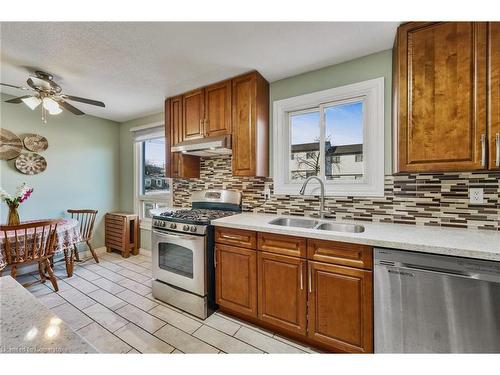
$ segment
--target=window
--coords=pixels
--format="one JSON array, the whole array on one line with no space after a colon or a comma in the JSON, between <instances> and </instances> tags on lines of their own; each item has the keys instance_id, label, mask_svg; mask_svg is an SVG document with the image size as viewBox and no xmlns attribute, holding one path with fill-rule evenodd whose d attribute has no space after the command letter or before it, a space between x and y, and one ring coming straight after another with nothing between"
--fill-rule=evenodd
<instances>
[{"instance_id":1,"label":"window","mask_svg":"<svg viewBox=\"0 0 500 375\"><path fill-rule=\"evenodd\" d=\"M135 142L135 204L135 210L141 220L141 227L149 229L152 216L153 216L152 210L169 206L171 199L170 189L171 181L166 175L165 146L165 140L163 130L163 126L151 125L130 130L137 132L134 134Z\"/></svg>"},{"instance_id":2,"label":"window","mask_svg":"<svg viewBox=\"0 0 500 375\"><path fill-rule=\"evenodd\" d=\"M383 78L372 80L295 97L274 102L273 111L274 146L273 168L276 194L297 194L305 179L311 176L318 176L325 181L327 195L350 195L379 196L383 195L384 172L384 133ZM317 190L308 188L308 192L315 194Z\"/></svg>"}]
</instances>

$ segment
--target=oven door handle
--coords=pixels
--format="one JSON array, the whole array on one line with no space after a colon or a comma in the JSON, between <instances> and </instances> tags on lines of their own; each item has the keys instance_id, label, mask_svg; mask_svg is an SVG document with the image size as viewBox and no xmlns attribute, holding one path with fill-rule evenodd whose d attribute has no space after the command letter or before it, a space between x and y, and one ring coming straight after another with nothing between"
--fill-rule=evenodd
<instances>
[{"instance_id":1,"label":"oven door handle","mask_svg":"<svg viewBox=\"0 0 500 375\"><path fill-rule=\"evenodd\" d=\"M181 234L174 234L153 230L153 233L163 237L167 237L179 239L193 240L197 240L201 238L198 236L187 235Z\"/></svg>"}]
</instances>

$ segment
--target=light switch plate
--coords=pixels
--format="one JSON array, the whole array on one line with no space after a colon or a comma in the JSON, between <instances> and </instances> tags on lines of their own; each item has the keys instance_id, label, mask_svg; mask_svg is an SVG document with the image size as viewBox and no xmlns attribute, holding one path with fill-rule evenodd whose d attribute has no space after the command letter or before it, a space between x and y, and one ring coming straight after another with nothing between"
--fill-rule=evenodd
<instances>
[{"instance_id":1,"label":"light switch plate","mask_svg":"<svg viewBox=\"0 0 500 375\"><path fill-rule=\"evenodd\" d=\"M482 188L470 188L469 191L469 200L470 204L483 204L484 202L484 198L483 193L484 195L484 189Z\"/></svg>"}]
</instances>

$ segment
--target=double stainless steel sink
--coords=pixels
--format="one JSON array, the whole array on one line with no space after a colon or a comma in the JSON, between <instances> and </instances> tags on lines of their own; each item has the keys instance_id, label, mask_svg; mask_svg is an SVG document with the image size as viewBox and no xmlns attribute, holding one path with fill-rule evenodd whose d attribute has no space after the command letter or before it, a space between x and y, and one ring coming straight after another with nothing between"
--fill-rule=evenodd
<instances>
[{"instance_id":1,"label":"double stainless steel sink","mask_svg":"<svg viewBox=\"0 0 500 375\"><path fill-rule=\"evenodd\" d=\"M342 223L338 223L305 218L293 218L279 217L268 222L268 224L281 226L286 227L294 227L327 231L345 232L356 233L361 233L365 230L364 226L355 224Z\"/></svg>"}]
</instances>

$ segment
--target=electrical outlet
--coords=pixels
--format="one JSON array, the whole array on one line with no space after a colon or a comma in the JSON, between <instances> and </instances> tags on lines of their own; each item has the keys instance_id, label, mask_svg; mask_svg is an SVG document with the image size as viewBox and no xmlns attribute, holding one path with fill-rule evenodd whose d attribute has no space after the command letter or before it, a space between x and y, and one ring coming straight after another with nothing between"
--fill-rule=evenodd
<instances>
[{"instance_id":1,"label":"electrical outlet","mask_svg":"<svg viewBox=\"0 0 500 375\"><path fill-rule=\"evenodd\" d=\"M483 196L484 192L483 188L470 188L469 191L469 200L470 204L483 204L484 202L484 198Z\"/></svg>"},{"instance_id":2,"label":"electrical outlet","mask_svg":"<svg viewBox=\"0 0 500 375\"><path fill-rule=\"evenodd\" d=\"M271 196L270 188L268 183L265 183L264 190L264 197L267 202L268 198L269 200Z\"/></svg>"}]
</instances>

